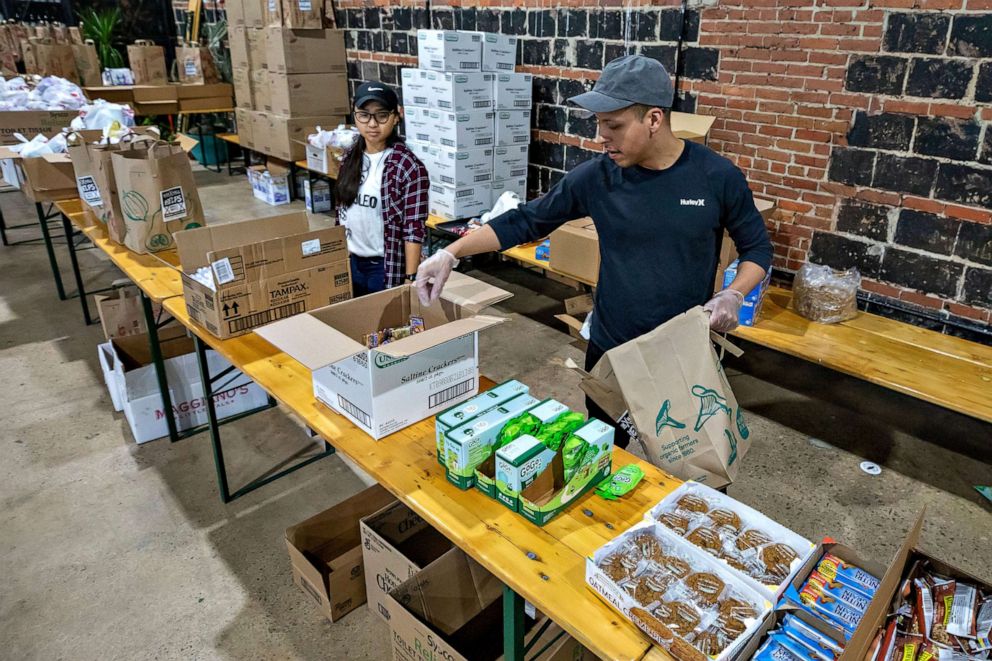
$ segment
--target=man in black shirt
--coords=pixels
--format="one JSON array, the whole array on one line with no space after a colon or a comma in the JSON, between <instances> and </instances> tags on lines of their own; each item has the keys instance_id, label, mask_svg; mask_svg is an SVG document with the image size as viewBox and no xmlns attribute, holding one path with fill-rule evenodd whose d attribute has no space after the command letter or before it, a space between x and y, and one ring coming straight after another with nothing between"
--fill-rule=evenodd
<instances>
[{"instance_id":1,"label":"man in black shirt","mask_svg":"<svg viewBox=\"0 0 992 661\"><path fill-rule=\"evenodd\" d=\"M771 265L772 249L762 217L757 210L743 174L730 161L701 145L676 138L671 130L670 111L675 92L670 78L660 62L641 56L628 56L609 62L593 90L569 100L596 115L604 153L574 168L546 195L503 214L427 259L419 268L416 285L423 303L435 302L459 257L508 248L542 238L567 221L590 215L599 235L601 262L585 368L590 369L606 351L650 331L671 318L701 304L710 314L710 328L724 332L735 328L744 296L760 283ZM741 258L736 278L727 288L710 297L724 229L731 235ZM587 399L590 415L606 420L601 410Z\"/></svg>"}]
</instances>

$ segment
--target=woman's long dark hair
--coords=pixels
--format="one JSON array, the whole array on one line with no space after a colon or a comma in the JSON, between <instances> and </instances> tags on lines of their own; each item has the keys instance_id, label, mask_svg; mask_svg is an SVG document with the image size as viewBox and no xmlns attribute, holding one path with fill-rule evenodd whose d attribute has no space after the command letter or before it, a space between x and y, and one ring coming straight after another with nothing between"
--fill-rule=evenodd
<instances>
[{"instance_id":1,"label":"woman's long dark hair","mask_svg":"<svg viewBox=\"0 0 992 661\"><path fill-rule=\"evenodd\" d=\"M335 186L335 198L338 206L347 208L352 205L357 197L361 182L362 167L366 149L365 138L359 135L354 146L348 153L341 164ZM386 148L391 147L404 140L398 134L398 125L386 139Z\"/></svg>"}]
</instances>

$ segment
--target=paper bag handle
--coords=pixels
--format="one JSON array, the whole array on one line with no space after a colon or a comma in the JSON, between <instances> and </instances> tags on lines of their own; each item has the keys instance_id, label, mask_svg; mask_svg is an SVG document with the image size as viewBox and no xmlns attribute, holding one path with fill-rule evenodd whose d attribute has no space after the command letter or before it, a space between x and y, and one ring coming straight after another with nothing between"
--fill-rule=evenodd
<instances>
[{"instance_id":1,"label":"paper bag handle","mask_svg":"<svg viewBox=\"0 0 992 661\"><path fill-rule=\"evenodd\" d=\"M743 355L744 351L732 343L725 337L713 331L710 331L710 339L722 348L720 359L722 359L722 351L725 351L738 358Z\"/></svg>"}]
</instances>

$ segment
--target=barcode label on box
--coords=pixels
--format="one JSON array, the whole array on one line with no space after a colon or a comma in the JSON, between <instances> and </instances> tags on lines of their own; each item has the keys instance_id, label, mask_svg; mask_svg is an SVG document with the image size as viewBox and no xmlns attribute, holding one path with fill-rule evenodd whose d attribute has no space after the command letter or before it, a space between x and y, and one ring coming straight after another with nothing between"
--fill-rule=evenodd
<instances>
[{"instance_id":1,"label":"barcode label on box","mask_svg":"<svg viewBox=\"0 0 992 661\"><path fill-rule=\"evenodd\" d=\"M252 314L239 319L234 319L229 322L229 330L233 333L239 332L298 314L305 311L306 305L304 301L298 302Z\"/></svg>"},{"instance_id":2,"label":"barcode label on box","mask_svg":"<svg viewBox=\"0 0 992 661\"><path fill-rule=\"evenodd\" d=\"M471 391L474 386L474 377L463 382L450 387L429 396L428 407L432 409L454 399Z\"/></svg>"},{"instance_id":3,"label":"barcode label on box","mask_svg":"<svg viewBox=\"0 0 992 661\"><path fill-rule=\"evenodd\" d=\"M268 9L269 13L275 13L277 8L277 1L275 0L268 0Z\"/></svg>"},{"instance_id":4,"label":"barcode label on box","mask_svg":"<svg viewBox=\"0 0 992 661\"><path fill-rule=\"evenodd\" d=\"M314 255L319 254L321 249L320 238L302 241L301 247L303 256L308 257Z\"/></svg>"},{"instance_id":5,"label":"barcode label on box","mask_svg":"<svg viewBox=\"0 0 992 661\"><path fill-rule=\"evenodd\" d=\"M308 12L312 11L312 4L311 0L298 0L299 9L302 11Z\"/></svg>"},{"instance_id":6,"label":"barcode label on box","mask_svg":"<svg viewBox=\"0 0 992 661\"><path fill-rule=\"evenodd\" d=\"M80 194L81 199L91 206L102 206L102 199L98 188L92 176L77 177L77 188Z\"/></svg>"},{"instance_id":7,"label":"barcode label on box","mask_svg":"<svg viewBox=\"0 0 992 661\"><path fill-rule=\"evenodd\" d=\"M184 218L188 215L186 200L181 187L177 186L160 192L160 199L162 215L162 221L167 222Z\"/></svg>"},{"instance_id":8,"label":"barcode label on box","mask_svg":"<svg viewBox=\"0 0 992 661\"><path fill-rule=\"evenodd\" d=\"M371 426L371 419L369 415L361 409L339 394L338 397L338 402L341 409L343 411L355 418L358 422L369 429Z\"/></svg>"},{"instance_id":9,"label":"barcode label on box","mask_svg":"<svg viewBox=\"0 0 992 661\"><path fill-rule=\"evenodd\" d=\"M216 281L220 285L227 284L235 279L234 272L230 262L229 258L223 258L212 263L212 268L214 272Z\"/></svg>"}]
</instances>

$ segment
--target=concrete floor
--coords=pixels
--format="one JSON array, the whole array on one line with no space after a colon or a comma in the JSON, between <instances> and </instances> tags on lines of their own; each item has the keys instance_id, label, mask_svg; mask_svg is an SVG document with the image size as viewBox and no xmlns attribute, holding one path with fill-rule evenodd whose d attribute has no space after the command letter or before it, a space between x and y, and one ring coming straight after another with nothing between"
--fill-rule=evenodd
<instances>
[{"instance_id":1,"label":"concrete floor","mask_svg":"<svg viewBox=\"0 0 992 661\"><path fill-rule=\"evenodd\" d=\"M359 491L362 482L336 457L325 459L226 506L218 500L209 440L203 435L173 445L164 440L135 446L122 416L114 413L101 376L95 348L102 338L99 326L83 327L77 301L58 302L42 246L0 247L0 369L7 399L0 411L0 485L0 635L6 659L252 659L389 659L388 632L364 607L331 626L292 583L283 538L285 528ZM828 534L883 562L888 560L917 512L927 506L924 549L991 582L992 508L971 486L992 481L992 430L989 426L769 351L750 347L744 358L727 364L737 398L750 413L754 442L732 494L813 540ZM516 296L500 308L512 321L482 335L483 373L497 380L516 377L572 406L582 403L575 379L563 362L582 355L552 316L572 290L511 266L490 263L474 274L512 290ZM315 449L296 423L277 409L223 427L232 485L238 485L286 459ZM282 212L252 199L245 180L198 171L201 196L214 223ZM80 256L89 287L104 286L121 275L95 250ZM35 218L19 193L0 195L8 225ZM883 465L883 474L872 478L857 467L865 458ZM10 233L13 240L38 236L33 228ZM64 245L57 248L70 281Z\"/></svg>"}]
</instances>

